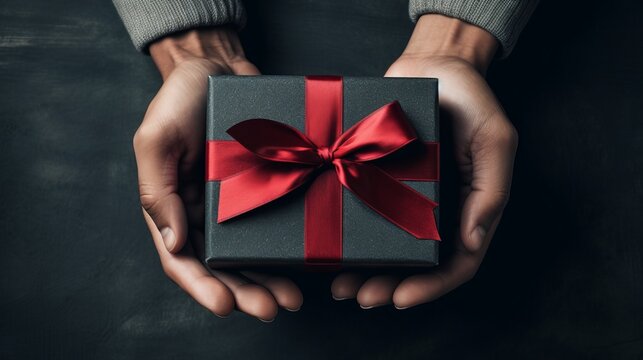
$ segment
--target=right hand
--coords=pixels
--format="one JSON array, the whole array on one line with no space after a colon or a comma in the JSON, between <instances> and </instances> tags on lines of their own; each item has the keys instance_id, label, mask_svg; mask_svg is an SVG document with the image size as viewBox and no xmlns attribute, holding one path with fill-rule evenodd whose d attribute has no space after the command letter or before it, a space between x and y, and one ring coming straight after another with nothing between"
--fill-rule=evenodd
<instances>
[{"instance_id":1,"label":"right hand","mask_svg":"<svg viewBox=\"0 0 643 360\"><path fill-rule=\"evenodd\" d=\"M218 316L224 317L236 309L266 322L273 321L280 307L296 312L302 305L303 297L300 290L290 279L252 272L212 271L203 264L204 240L204 163L205 113L208 75L224 74L247 75L259 75L258 69L246 59L236 33L226 28L193 30L161 39L150 46L150 52L164 80L162 87L149 105L144 118L134 137L134 148L137 162L140 198L144 217L151 233L165 273L199 303Z\"/></svg>"},{"instance_id":2,"label":"right hand","mask_svg":"<svg viewBox=\"0 0 643 360\"><path fill-rule=\"evenodd\" d=\"M427 77L439 79L439 101L444 121L451 121L455 160L461 175L460 227L452 241L455 248L454 254L436 268L404 278L385 272L367 279L356 273L345 273L337 276L330 288L335 299L356 298L362 308L368 309L393 303L399 309L415 306L437 299L473 278L483 260L509 197L514 161L518 139L516 131L484 78L485 70L493 58L498 45L496 39L485 30L457 19L435 14L426 14L419 19L405 51L391 66L385 75L389 77Z\"/></svg>"}]
</instances>

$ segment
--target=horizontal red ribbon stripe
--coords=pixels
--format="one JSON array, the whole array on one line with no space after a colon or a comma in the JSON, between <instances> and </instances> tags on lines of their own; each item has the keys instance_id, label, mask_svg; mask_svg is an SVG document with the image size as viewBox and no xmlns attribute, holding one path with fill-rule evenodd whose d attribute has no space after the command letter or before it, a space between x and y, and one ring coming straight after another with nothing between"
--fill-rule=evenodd
<instances>
[{"instance_id":1,"label":"horizontal red ribbon stripe","mask_svg":"<svg viewBox=\"0 0 643 360\"><path fill-rule=\"evenodd\" d=\"M421 181L439 181L439 142L425 142L413 145L413 151L400 150L400 152L374 162L375 165L393 177L398 180ZM219 181L255 166L265 165L268 161L259 157L234 140L208 140L206 144L206 161L208 165L206 170L206 181ZM421 145L424 149L418 149Z\"/></svg>"}]
</instances>

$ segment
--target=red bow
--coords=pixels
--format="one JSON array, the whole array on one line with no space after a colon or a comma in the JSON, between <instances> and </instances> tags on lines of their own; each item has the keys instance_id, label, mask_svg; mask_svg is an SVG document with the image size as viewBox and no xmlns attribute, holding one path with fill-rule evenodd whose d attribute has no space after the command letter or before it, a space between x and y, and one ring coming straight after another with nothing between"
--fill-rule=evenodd
<instances>
[{"instance_id":1,"label":"red bow","mask_svg":"<svg viewBox=\"0 0 643 360\"><path fill-rule=\"evenodd\" d=\"M372 209L391 222L419 239L440 240L433 212L436 203L403 183L377 165L377 161L417 141L417 135L407 120L399 103L394 101L379 108L332 141L329 146L318 146L312 139L289 125L266 119L252 119L243 121L226 130L240 145L263 160L249 158L234 142L224 141L209 142L208 157L213 160L216 156L220 162L209 160L208 179L217 178L221 180L217 222L221 223L282 197L307 182L316 178L306 196L306 220L315 223L305 234L320 238L318 246L328 255L307 256L320 261L337 261L338 251L341 256L341 188L332 186L336 180L351 191ZM413 169L405 171L413 178L425 180L418 165ZM310 123L309 117L326 116L322 114L313 115L307 100L307 131ZM338 236L340 249L330 250L326 242L333 243ZM339 102L325 112L341 112L341 96ZM308 204L309 200L316 201L315 206ZM339 227L339 232L326 229ZM390 173L396 172L393 164ZM220 167L228 168L221 172ZM339 118L341 130L341 114Z\"/></svg>"}]
</instances>

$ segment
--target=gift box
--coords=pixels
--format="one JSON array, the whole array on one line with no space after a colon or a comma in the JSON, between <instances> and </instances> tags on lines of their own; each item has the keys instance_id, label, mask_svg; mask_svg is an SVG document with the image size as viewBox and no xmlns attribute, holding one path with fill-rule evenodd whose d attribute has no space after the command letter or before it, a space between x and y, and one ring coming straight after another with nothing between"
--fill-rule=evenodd
<instances>
[{"instance_id":1,"label":"gift box","mask_svg":"<svg viewBox=\"0 0 643 360\"><path fill-rule=\"evenodd\" d=\"M211 268L238 268L276 266L433 266L438 264L439 235L437 231L439 158L437 80L425 78L385 78L310 76L211 76L208 83L207 116L205 210L205 241L206 261Z\"/></svg>"}]
</instances>

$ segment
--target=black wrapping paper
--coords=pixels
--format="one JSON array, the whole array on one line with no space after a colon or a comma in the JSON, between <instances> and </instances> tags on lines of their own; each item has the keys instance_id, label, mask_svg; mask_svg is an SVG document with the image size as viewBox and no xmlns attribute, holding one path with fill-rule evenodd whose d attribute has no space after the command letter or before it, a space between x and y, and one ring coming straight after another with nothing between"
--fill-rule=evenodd
<instances>
[{"instance_id":1,"label":"black wrapping paper","mask_svg":"<svg viewBox=\"0 0 643 360\"><path fill-rule=\"evenodd\" d=\"M248 213L220 224L216 223L219 186L219 181L208 181L205 188L205 238L206 262L213 268L237 267L294 266L304 265L304 198L305 186L284 197ZM207 108L207 140L232 140L225 130L244 119L265 118L285 123L304 131L304 76L212 76L209 80ZM385 219L365 205L348 190L343 188L343 257L340 264L347 267L378 266L437 266L439 241L429 240L418 240ZM437 80L424 78L379 78L343 77L343 130L347 129L367 115L388 102L398 100L422 141L438 141L438 113ZM439 182L404 182L438 203Z\"/></svg>"}]
</instances>

